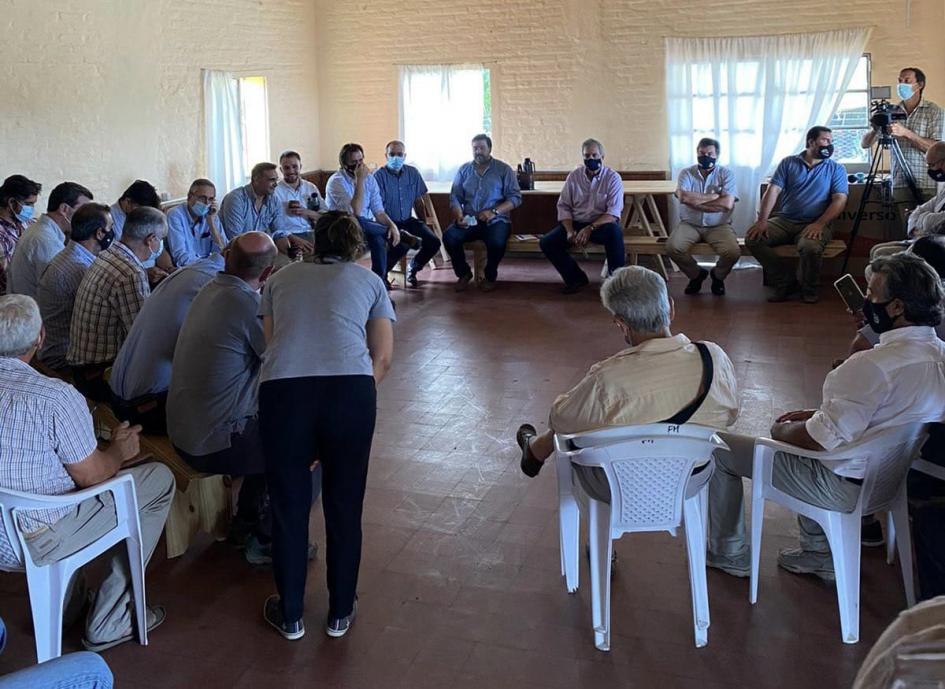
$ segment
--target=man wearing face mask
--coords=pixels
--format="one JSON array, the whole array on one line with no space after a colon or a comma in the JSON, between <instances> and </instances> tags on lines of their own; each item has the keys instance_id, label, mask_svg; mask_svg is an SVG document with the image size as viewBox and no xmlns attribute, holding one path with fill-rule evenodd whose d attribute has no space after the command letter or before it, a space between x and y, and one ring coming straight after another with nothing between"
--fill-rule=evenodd
<instances>
[{"instance_id":1,"label":"man wearing face mask","mask_svg":"<svg viewBox=\"0 0 945 689\"><path fill-rule=\"evenodd\" d=\"M776 419L770 430L770 438L795 446L798 453L778 453L774 466L774 485L806 503L832 510L850 513L858 500L865 471L860 460L853 459L826 463L804 456L804 450L817 452L838 450L861 439L868 432L914 423L941 422L945 416L945 345L934 332L945 312L945 292L938 274L920 257L905 252L874 260L864 311L867 321L879 335L879 345L853 355L825 377L820 408L787 412ZM734 576L747 577L750 573L749 549L745 539L742 477L752 478L753 439L722 434L732 452L716 452L716 471L709 485L709 550L706 563ZM799 515L800 548L780 551L777 564L791 573L813 574L826 581L834 581L834 569L827 537L818 523Z\"/></svg>"},{"instance_id":2,"label":"man wearing face mask","mask_svg":"<svg viewBox=\"0 0 945 689\"><path fill-rule=\"evenodd\" d=\"M680 170L676 195L680 203L680 223L673 231L667 243L667 253L689 279L685 294L690 295L698 293L704 281L711 276L711 292L718 297L725 294L724 280L740 258L741 252L731 221L731 214L737 199L734 174L726 167L717 164L719 145L716 139L702 138L697 145L697 165ZM719 256L715 266L710 272L700 268L690 254L691 246L698 242L707 242Z\"/></svg>"},{"instance_id":3,"label":"man wearing face mask","mask_svg":"<svg viewBox=\"0 0 945 689\"><path fill-rule=\"evenodd\" d=\"M930 147L945 136L945 116L941 107L923 97L927 79L920 68L906 67L899 74L897 92L901 100L899 108L907 114L906 122L895 122L890 125L890 132L896 139L902 151L904 162L910 173L922 198L917 202L907 184L905 174L894 155L890 161L895 202L900 216L900 227L906 226L906 211L924 201L928 201L936 192L935 182L926 175L925 155ZM864 149L871 147L880 133L875 127L862 138L861 145Z\"/></svg>"},{"instance_id":4,"label":"man wearing face mask","mask_svg":"<svg viewBox=\"0 0 945 689\"><path fill-rule=\"evenodd\" d=\"M46 213L42 216L26 230L18 243L8 269L8 292L37 297L40 277L48 264L65 247L70 231L70 222L73 215L79 207L93 199L92 193L86 188L74 182L65 182L56 186L50 194Z\"/></svg>"},{"instance_id":5,"label":"man wearing face mask","mask_svg":"<svg viewBox=\"0 0 945 689\"><path fill-rule=\"evenodd\" d=\"M465 291L473 276L465 257L465 244L479 240L485 242L487 255L484 280L480 288L489 293L495 288L499 264L504 256L511 229L509 213L521 204L522 198L516 174L508 164L492 157L492 138L485 134L478 134L472 140L473 161L461 165L454 178L450 196L451 212L454 222L445 232L443 242L449 255L457 280L455 291Z\"/></svg>"},{"instance_id":6,"label":"man wearing face mask","mask_svg":"<svg viewBox=\"0 0 945 689\"><path fill-rule=\"evenodd\" d=\"M414 207L419 198L423 200L425 207L432 207L425 182L416 167L405 164L405 144L397 139L388 143L385 150L387 164L374 172L373 176L378 186L385 211L401 232L401 242L405 241L404 237L419 239L420 249L409 264L406 278L409 285L416 288L420 284L417 274L436 253L440 249L441 241L427 225L413 215Z\"/></svg>"},{"instance_id":7,"label":"man wearing face mask","mask_svg":"<svg viewBox=\"0 0 945 689\"><path fill-rule=\"evenodd\" d=\"M34 217L34 207L42 185L29 179L22 175L13 175L5 179L0 189L0 295L7 293L7 270L21 236Z\"/></svg>"},{"instance_id":8,"label":"man wearing face mask","mask_svg":"<svg viewBox=\"0 0 945 689\"><path fill-rule=\"evenodd\" d=\"M619 173L604 164L604 146L595 139L587 139L582 144L583 165L569 172L557 204L558 225L542 236L539 243L542 251L560 274L565 284L563 294L574 294L590 283L589 279L569 252L571 248L584 248L588 242L603 245L606 252L609 275L625 264L625 248L620 220L624 199L623 184Z\"/></svg>"},{"instance_id":9,"label":"man wearing face mask","mask_svg":"<svg viewBox=\"0 0 945 689\"><path fill-rule=\"evenodd\" d=\"M388 270L400 260L412 246L419 245L419 240L412 236L402 237L398 227L385 211L378 183L364 162L363 146L356 143L346 143L339 153L340 169L331 176L326 185L326 205L328 210L350 213L356 216L371 254L372 270L383 279L390 290L391 284L387 277Z\"/></svg>"},{"instance_id":10,"label":"man wearing face mask","mask_svg":"<svg viewBox=\"0 0 945 689\"><path fill-rule=\"evenodd\" d=\"M144 262L160 255L167 230L165 215L161 211L141 206L128 215L121 239L99 254L84 276L77 291L71 323L67 360L72 367L75 387L87 397L100 402L109 402L112 394L104 377L105 370L110 367L150 291Z\"/></svg>"},{"instance_id":11,"label":"man wearing face mask","mask_svg":"<svg viewBox=\"0 0 945 689\"><path fill-rule=\"evenodd\" d=\"M817 303L823 250L832 235L831 223L845 209L848 193L848 180L844 167L830 159L834 151L831 129L816 125L806 133L806 150L798 154L786 157L779 164L762 199L758 219L746 233L746 245L765 270L773 289L768 302L785 302L799 292L804 303ZM788 262L775 252L775 247L785 244L796 244L799 256L796 278L791 272ZM770 215L780 198L780 209L776 215Z\"/></svg>"},{"instance_id":12,"label":"man wearing face mask","mask_svg":"<svg viewBox=\"0 0 945 689\"><path fill-rule=\"evenodd\" d=\"M554 450L554 433L581 433L607 427L656 423L695 423L721 429L733 425L738 415L739 398L734 367L722 348L711 342L692 342L683 334L672 335L670 328L675 306L667 291L666 281L654 271L638 266L617 269L601 288L601 301L629 347L594 365L576 386L556 399L552 406L547 430L540 434L528 423L518 429L516 440L521 450L520 468L528 477L535 477ZM602 470L576 467L576 474L590 496L610 503L610 492Z\"/></svg>"},{"instance_id":13,"label":"man wearing face mask","mask_svg":"<svg viewBox=\"0 0 945 689\"><path fill-rule=\"evenodd\" d=\"M274 193L282 213L282 224L287 233L286 238L289 249L297 250L309 255L313 252L314 235L313 230L314 224L325 210L325 204L317 187L301 176L301 161L300 154L292 150L281 153L279 160L282 179L276 187Z\"/></svg>"},{"instance_id":14,"label":"man wearing face mask","mask_svg":"<svg viewBox=\"0 0 945 689\"><path fill-rule=\"evenodd\" d=\"M178 267L184 267L222 250L222 235L217 225L217 208L215 198L215 186L210 180L201 178L193 181L189 190L186 203L176 206L167 213L168 232L167 243L174 264Z\"/></svg>"},{"instance_id":15,"label":"man wearing face mask","mask_svg":"<svg viewBox=\"0 0 945 689\"><path fill-rule=\"evenodd\" d=\"M41 362L55 370L63 372L68 370L66 355L69 342L70 328L76 293L83 277L99 253L110 246L114 238L111 216L107 205L91 202L80 207L72 217L68 244L51 261L40 278L37 300L46 330L46 336L38 355Z\"/></svg>"}]
</instances>

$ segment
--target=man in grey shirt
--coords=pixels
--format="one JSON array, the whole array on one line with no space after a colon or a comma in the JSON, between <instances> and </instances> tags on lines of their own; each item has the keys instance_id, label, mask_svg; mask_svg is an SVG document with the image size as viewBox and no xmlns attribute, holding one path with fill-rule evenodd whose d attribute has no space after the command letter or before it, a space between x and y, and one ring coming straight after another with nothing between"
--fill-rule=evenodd
<instances>
[{"instance_id":1,"label":"man in grey shirt","mask_svg":"<svg viewBox=\"0 0 945 689\"><path fill-rule=\"evenodd\" d=\"M174 353L166 411L168 435L180 456L198 471L244 477L239 494L237 513L231 532L231 540L246 547L248 560L257 565L268 560L269 529L263 454L256 420L258 379L261 358L265 345L261 321L257 316L260 298L258 291L271 272L277 249L271 238L264 232L250 231L235 238L224 252L225 270L217 275L196 295L181 327Z\"/></svg>"},{"instance_id":2,"label":"man in grey shirt","mask_svg":"<svg viewBox=\"0 0 945 689\"><path fill-rule=\"evenodd\" d=\"M23 294L34 298L38 297L39 282L45 268L64 247L71 230L71 218L78 208L94 199L93 194L86 188L74 182L63 182L55 187L50 194L46 213L35 223L27 228L18 243L7 270L9 293Z\"/></svg>"},{"instance_id":3,"label":"man in grey shirt","mask_svg":"<svg viewBox=\"0 0 945 689\"><path fill-rule=\"evenodd\" d=\"M198 293L224 266L223 256L212 254L174 272L157 287L144 303L119 351L113 364L109 383L113 396L113 407L119 419L142 425L146 433L166 433L165 407L171 376L171 367L178 335L191 304Z\"/></svg>"}]
</instances>

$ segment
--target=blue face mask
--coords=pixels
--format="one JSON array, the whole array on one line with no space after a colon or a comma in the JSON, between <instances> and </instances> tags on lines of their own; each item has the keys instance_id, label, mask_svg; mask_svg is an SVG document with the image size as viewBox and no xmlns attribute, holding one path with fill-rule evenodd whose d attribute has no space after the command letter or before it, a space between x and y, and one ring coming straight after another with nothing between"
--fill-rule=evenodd
<instances>
[{"instance_id":1,"label":"blue face mask","mask_svg":"<svg viewBox=\"0 0 945 689\"><path fill-rule=\"evenodd\" d=\"M208 213L210 208L208 204L198 201L194 203L191 209L194 215L201 218L206 216Z\"/></svg>"},{"instance_id":2,"label":"blue face mask","mask_svg":"<svg viewBox=\"0 0 945 689\"><path fill-rule=\"evenodd\" d=\"M163 238L160 242L159 247L157 251L152 252L148 260L152 265L160 256L164 250L164 242Z\"/></svg>"},{"instance_id":3,"label":"blue face mask","mask_svg":"<svg viewBox=\"0 0 945 689\"><path fill-rule=\"evenodd\" d=\"M899 96L902 100L907 100L912 97L914 92L914 88L912 84L906 83L899 83L897 87L897 91Z\"/></svg>"},{"instance_id":4,"label":"blue face mask","mask_svg":"<svg viewBox=\"0 0 945 689\"><path fill-rule=\"evenodd\" d=\"M16 217L19 222L24 224L29 222L33 218L34 212L34 207L30 205L21 204L20 212L16 213Z\"/></svg>"},{"instance_id":5,"label":"blue face mask","mask_svg":"<svg viewBox=\"0 0 945 689\"><path fill-rule=\"evenodd\" d=\"M587 169L592 172L595 172L601 168L602 164L602 160L598 158L584 158L584 164Z\"/></svg>"},{"instance_id":6,"label":"blue face mask","mask_svg":"<svg viewBox=\"0 0 945 689\"><path fill-rule=\"evenodd\" d=\"M404 157L391 155L392 156L388 156L387 163L387 167L393 171L396 172L400 171L404 165Z\"/></svg>"}]
</instances>

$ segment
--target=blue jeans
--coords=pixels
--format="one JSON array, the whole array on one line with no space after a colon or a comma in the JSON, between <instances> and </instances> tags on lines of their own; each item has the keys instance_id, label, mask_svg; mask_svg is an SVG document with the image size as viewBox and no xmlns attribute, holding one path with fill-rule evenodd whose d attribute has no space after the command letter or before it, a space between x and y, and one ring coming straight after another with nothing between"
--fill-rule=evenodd
<instances>
[{"instance_id":1,"label":"blue jeans","mask_svg":"<svg viewBox=\"0 0 945 689\"><path fill-rule=\"evenodd\" d=\"M542 236L539 243L542 251L562 277L566 285L573 285L587 282L587 276L569 252L572 245L568 242L567 233L563 225L559 223L549 232ZM600 244L605 247L608 269L610 273L625 265L625 249L622 229L618 223L612 222L600 226L592 232L589 239L591 243ZM579 231L591 223L573 222L575 231Z\"/></svg>"},{"instance_id":2,"label":"blue jeans","mask_svg":"<svg viewBox=\"0 0 945 689\"><path fill-rule=\"evenodd\" d=\"M0 677L0 689L113 689L113 676L106 663L98 654L90 652L76 652Z\"/></svg>"},{"instance_id":3,"label":"blue jeans","mask_svg":"<svg viewBox=\"0 0 945 689\"><path fill-rule=\"evenodd\" d=\"M405 220L395 222L399 229L403 230L417 237L421 240L421 247L411 261L411 269L415 272L419 272L436 253L440 249L441 241L431 229L424 223L418 219L412 217Z\"/></svg>"},{"instance_id":4,"label":"blue jeans","mask_svg":"<svg viewBox=\"0 0 945 689\"><path fill-rule=\"evenodd\" d=\"M482 241L486 244L487 258L485 269L485 278L490 281L496 281L498 266L504 256L511 228L510 223L503 220L490 223L478 222L477 225L464 228L454 223L449 227L444 235L443 242L450 257L455 275L460 278L471 274L470 268L466 260L464 247L467 243L478 240Z\"/></svg>"},{"instance_id":5,"label":"blue jeans","mask_svg":"<svg viewBox=\"0 0 945 689\"><path fill-rule=\"evenodd\" d=\"M409 250L402 242L395 247L388 247L388 226L367 219L359 216L357 219L360 225L370 252L372 265L372 271L386 281L389 267L396 264Z\"/></svg>"}]
</instances>

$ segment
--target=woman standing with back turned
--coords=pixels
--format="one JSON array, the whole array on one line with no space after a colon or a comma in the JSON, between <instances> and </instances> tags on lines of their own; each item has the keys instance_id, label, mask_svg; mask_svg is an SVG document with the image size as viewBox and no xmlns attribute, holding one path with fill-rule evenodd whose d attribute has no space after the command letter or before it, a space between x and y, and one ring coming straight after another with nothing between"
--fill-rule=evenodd
<instances>
[{"instance_id":1,"label":"woman standing with back turned","mask_svg":"<svg viewBox=\"0 0 945 689\"><path fill-rule=\"evenodd\" d=\"M346 634L356 614L356 590L361 553L361 515L376 414L376 385L388 371L392 357L394 312L384 283L377 275L355 263L363 251L363 235L355 218L342 212L328 212L315 225L315 263L296 263L279 270L266 284L260 307L267 344L260 373L259 414L273 519L272 548L274 574L278 593L266 599L263 617L287 640L299 639L305 634L302 616L307 566L309 517L311 501L310 468L317 457L323 467L322 498L326 531L326 558L329 607L326 633L334 638Z\"/></svg>"}]
</instances>

